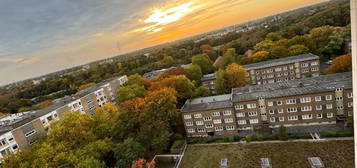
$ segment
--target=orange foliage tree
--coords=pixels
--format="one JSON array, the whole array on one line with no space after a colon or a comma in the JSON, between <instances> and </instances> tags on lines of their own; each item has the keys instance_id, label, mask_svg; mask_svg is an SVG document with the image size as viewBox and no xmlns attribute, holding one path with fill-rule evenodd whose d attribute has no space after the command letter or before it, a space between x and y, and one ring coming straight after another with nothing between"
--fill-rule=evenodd
<instances>
[{"instance_id":1,"label":"orange foliage tree","mask_svg":"<svg viewBox=\"0 0 357 168\"><path fill-rule=\"evenodd\" d=\"M333 61L332 65L329 66L325 71L325 73L329 74L343 72L347 72L352 70L352 56L349 54L345 55L343 55L335 58Z\"/></svg>"},{"instance_id":2,"label":"orange foliage tree","mask_svg":"<svg viewBox=\"0 0 357 168\"><path fill-rule=\"evenodd\" d=\"M157 167L155 165L155 161L153 161L149 162L144 159L140 159L136 161L131 165L131 168L153 168Z\"/></svg>"}]
</instances>

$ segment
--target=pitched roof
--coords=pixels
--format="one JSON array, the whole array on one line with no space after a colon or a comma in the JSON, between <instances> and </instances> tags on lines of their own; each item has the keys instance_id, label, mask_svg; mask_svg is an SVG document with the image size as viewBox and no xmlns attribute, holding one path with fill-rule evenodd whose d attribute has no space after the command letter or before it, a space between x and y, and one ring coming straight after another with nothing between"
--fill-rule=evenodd
<instances>
[{"instance_id":1,"label":"pitched roof","mask_svg":"<svg viewBox=\"0 0 357 168\"><path fill-rule=\"evenodd\" d=\"M188 112L206 110L220 109L223 108L232 107L231 98L231 94L223 94L225 95L220 95L207 97L203 97L190 100L187 100L185 104L181 109L181 112Z\"/></svg>"}]
</instances>

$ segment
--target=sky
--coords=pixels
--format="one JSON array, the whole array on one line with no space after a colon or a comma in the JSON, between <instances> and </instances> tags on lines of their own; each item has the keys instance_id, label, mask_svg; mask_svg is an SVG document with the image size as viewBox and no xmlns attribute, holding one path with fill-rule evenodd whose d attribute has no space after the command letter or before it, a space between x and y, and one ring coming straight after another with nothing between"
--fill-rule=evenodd
<instances>
[{"instance_id":1,"label":"sky","mask_svg":"<svg viewBox=\"0 0 357 168\"><path fill-rule=\"evenodd\" d=\"M258 18L324 1L326 0L208 0L74 0L0 0L0 85L46 74L67 68L114 56L123 53L191 36L197 34Z\"/></svg>"}]
</instances>

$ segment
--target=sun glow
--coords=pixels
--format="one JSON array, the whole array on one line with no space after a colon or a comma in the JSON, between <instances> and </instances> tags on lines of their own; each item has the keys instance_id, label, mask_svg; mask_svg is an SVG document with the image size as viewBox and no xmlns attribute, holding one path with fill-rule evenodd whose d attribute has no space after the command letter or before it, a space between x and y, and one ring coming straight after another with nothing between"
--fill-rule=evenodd
<instances>
[{"instance_id":1,"label":"sun glow","mask_svg":"<svg viewBox=\"0 0 357 168\"><path fill-rule=\"evenodd\" d=\"M186 15L194 10L193 4L192 2L188 2L179 6L171 8L164 10L157 9L153 10L152 14L145 20L144 19L144 23L148 24L152 24L150 25L145 27L138 30L144 31L155 32L157 32L163 30L164 28L163 26L174 22L179 20Z\"/></svg>"}]
</instances>

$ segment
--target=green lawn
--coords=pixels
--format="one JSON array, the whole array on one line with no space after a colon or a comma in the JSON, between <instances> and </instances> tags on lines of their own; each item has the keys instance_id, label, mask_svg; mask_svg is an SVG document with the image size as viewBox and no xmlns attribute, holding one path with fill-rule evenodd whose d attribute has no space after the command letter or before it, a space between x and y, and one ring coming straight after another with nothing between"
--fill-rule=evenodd
<instances>
[{"instance_id":1,"label":"green lawn","mask_svg":"<svg viewBox=\"0 0 357 168\"><path fill-rule=\"evenodd\" d=\"M219 168L219 161L224 158L228 158L228 166L231 168L260 168L260 158L267 157L271 159L272 167L275 168L309 168L310 166L307 160L307 157L314 157L316 156L321 158L326 168L350 168L354 167L354 149L353 140L337 140L332 141L310 142L290 142L268 143L227 144L190 145L188 146L182 161L180 168Z\"/></svg>"}]
</instances>

